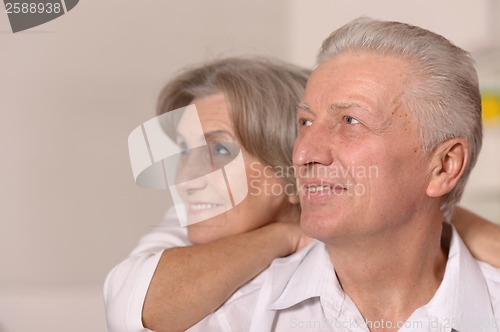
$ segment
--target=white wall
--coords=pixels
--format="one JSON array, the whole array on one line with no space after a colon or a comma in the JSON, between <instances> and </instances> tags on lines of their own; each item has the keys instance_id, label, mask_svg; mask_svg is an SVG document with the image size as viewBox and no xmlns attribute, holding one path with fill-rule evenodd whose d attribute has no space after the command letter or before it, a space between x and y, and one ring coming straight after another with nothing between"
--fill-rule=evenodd
<instances>
[{"instance_id":1,"label":"white wall","mask_svg":"<svg viewBox=\"0 0 500 332\"><path fill-rule=\"evenodd\" d=\"M441 34L460 46L469 50L473 50L490 43L489 14L490 0L471 1L467 0L443 1L419 1L379 0L375 1L367 0L338 1L330 0L315 0L312 5L311 1L289 0L289 59L296 63L310 66L314 64L316 54L323 40L338 27L359 16L368 16L376 19L395 20L417 25Z\"/></svg>"},{"instance_id":2,"label":"white wall","mask_svg":"<svg viewBox=\"0 0 500 332\"><path fill-rule=\"evenodd\" d=\"M311 67L320 43L333 29L361 14L416 23L441 33L467 48L482 45L488 37L485 21L487 2L454 1L451 9L448 2L425 1L411 2L392 1L260 0L247 1L221 0L192 0L180 1L150 0L146 2L116 0L81 1L70 13L56 20L26 32L11 34L5 13L0 13L0 146L2 152L0 198L0 332L57 331L105 331L101 294L102 282L109 269L126 255L140 237L159 221L169 199L167 192L138 189L133 182L128 159L127 136L131 130L152 116L158 91L174 72L186 65L225 55L253 53L275 56Z\"/></svg>"}]
</instances>

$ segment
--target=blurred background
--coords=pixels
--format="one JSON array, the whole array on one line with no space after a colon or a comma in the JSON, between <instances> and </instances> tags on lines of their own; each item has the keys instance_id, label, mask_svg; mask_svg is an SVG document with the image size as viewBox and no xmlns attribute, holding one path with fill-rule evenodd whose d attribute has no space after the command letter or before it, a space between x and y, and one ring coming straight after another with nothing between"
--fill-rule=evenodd
<instances>
[{"instance_id":1,"label":"blurred background","mask_svg":"<svg viewBox=\"0 0 500 332\"><path fill-rule=\"evenodd\" d=\"M56 20L26 31L12 34L4 9L0 13L0 177L0 332L54 331L93 332L106 331L102 295L102 285L107 272L128 254L140 237L157 225L170 202L167 192L140 189L134 184L128 158L127 137L134 128L154 116L156 98L162 86L182 67L223 56L255 54L271 56L313 68L316 53L323 39L335 29L350 20L361 15L407 22L438 32L471 52L477 60L482 88L485 94L485 143L477 166L474 171L462 204L489 219L500 222L500 27L500 5L498 0L412 1L385 0L371 1L236 0L134 1L124 0L82 1L74 9Z\"/></svg>"}]
</instances>

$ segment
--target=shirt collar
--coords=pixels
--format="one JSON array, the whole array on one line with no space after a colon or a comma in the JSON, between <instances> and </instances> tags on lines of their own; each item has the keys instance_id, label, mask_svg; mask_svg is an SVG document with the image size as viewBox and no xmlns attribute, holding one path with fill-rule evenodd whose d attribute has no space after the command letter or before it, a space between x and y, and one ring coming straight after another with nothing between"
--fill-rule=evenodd
<instances>
[{"instance_id":1,"label":"shirt collar","mask_svg":"<svg viewBox=\"0 0 500 332\"><path fill-rule=\"evenodd\" d=\"M448 258L442 283L429 303L416 310L408 320L415 320L436 321L441 324L438 328L429 330L438 331L450 331L454 329L459 332L468 331L488 331L488 325L492 331L499 331L490 323L495 321L492 306L486 281L478 264L465 246L456 230L452 225L452 236ZM333 315L338 316L344 305L349 310L357 310L343 291L339 283L324 244L316 240L297 254L275 261L271 267L272 289L269 308L275 310L285 309L313 297L320 297L323 306L328 303Z\"/></svg>"},{"instance_id":2,"label":"shirt collar","mask_svg":"<svg viewBox=\"0 0 500 332\"><path fill-rule=\"evenodd\" d=\"M270 309L277 310L285 309L308 299L319 296L321 301L330 304L335 310L334 315L338 315L342 304L346 297L337 279L331 262L324 243L316 241L300 252L295 261L296 266L292 269L285 269L286 261L278 262L284 264L273 264L273 288ZM330 287L333 283L334 287Z\"/></svg>"},{"instance_id":3,"label":"shirt collar","mask_svg":"<svg viewBox=\"0 0 500 332\"><path fill-rule=\"evenodd\" d=\"M436 331L450 331L454 329L459 332L466 331L498 331L491 323L495 321L491 300L485 278L477 262L472 256L466 247L455 228L452 225L452 235L448 259L443 280L435 294L429 303L418 309L413 313L409 320L418 319L418 317L427 316L437 327Z\"/></svg>"}]
</instances>

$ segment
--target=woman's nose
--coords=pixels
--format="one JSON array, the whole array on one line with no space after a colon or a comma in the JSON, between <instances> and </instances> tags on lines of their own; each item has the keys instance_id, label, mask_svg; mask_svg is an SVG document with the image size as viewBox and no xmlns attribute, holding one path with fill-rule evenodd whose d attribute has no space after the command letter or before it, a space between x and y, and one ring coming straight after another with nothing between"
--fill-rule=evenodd
<instances>
[{"instance_id":1,"label":"woman's nose","mask_svg":"<svg viewBox=\"0 0 500 332\"><path fill-rule=\"evenodd\" d=\"M205 156L208 152L204 151L200 151L200 148L187 151L181 154L178 166L177 167L176 183L178 188L186 194L190 194L197 190L204 189L207 185L206 175L210 174L213 170L213 168ZM207 146L202 148L207 149Z\"/></svg>"}]
</instances>

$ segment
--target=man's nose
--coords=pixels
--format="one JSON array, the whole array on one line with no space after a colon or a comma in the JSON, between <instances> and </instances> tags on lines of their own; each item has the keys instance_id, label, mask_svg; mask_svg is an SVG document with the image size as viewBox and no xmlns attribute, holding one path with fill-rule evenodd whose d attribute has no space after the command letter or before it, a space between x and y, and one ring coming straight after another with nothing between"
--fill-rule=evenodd
<instances>
[{"instance_id":1,"label":"man's nose","mask_svg":"<svg viewBox=\"0 0 500 332\"><path fill-rule=\"evenodd\" d=\"M331 165L333 161L333 153L332 148L333 138L328 127L320 123L316 122L310 127L300 133L294 145L293 158L293 164L296 166L302 166L312 164Z\"/></svg>"}]
</instances>

